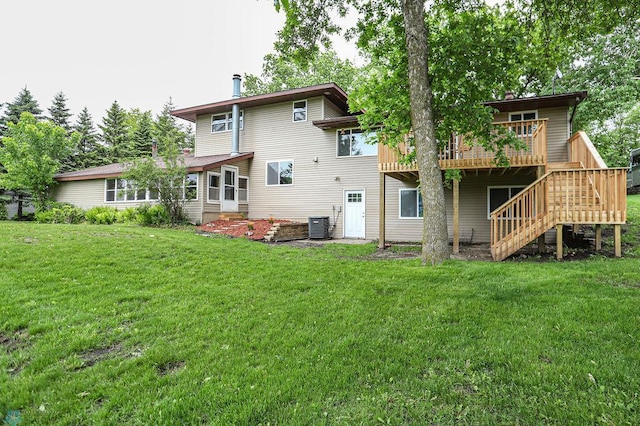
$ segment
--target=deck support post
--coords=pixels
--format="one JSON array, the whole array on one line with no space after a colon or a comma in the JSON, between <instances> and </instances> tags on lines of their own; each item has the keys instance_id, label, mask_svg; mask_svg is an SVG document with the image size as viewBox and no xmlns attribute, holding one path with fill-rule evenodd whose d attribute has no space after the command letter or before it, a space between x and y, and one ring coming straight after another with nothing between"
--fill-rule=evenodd
<instances>
[{"instance_id":1,"label":"deck support post","mask_svg":"<svg viewBox=\"0 0 640 426\"><path fill-rule=\"evenodd\" d=\"M601 224L596 224L595 227L595 250L597 251L601 250L602 246L602 233Z\"/></svg>"},{"instance_id":2,"label":"deck support post","mask_svg":"<svg viewBox=\"0 0 640 426\"><path fill-rule=\"evenodd\" d=\"M621 225L619 224L615 224L614 227L614 253L615 257L620 257L622 256L621 243Z\"/></svg>"},{"instance_id":3,"label":"deck support post","mask_svg":"<svg viewBox=\"0 0 640 426\"><path fill-rule=\"evenodd\" d=\"M455 179L453 181L453 254L459 254L459 180Z\"/></svg>"},{"instance_id":4,"label":"deck support post","mask_svg":"<svg viewBox=\"0 0 640 426\"><path fill-rule=\"evenodd\" d=\"M558 224L557 226L556 224L556 247L557 259L560 260L563 258L563 226L562 224Z\"/></svg>"},{"instance_id":5,"label":"deck support post","mask_svg":"<svg viewBox=\"0 0 640 426\"><path fill-rule=\"evenodd\" d=\"M379 204L379 242L378 247L383 250L385 247L385 199L386 190L385 185L385 174L380 172Z\"/></svg>"}]
</instances>

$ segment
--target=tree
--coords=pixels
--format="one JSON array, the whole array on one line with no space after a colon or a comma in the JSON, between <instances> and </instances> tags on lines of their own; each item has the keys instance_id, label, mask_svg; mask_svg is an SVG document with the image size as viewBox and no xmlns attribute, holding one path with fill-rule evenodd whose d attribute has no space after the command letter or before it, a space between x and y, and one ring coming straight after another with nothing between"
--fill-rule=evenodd
<instances>
[{"instance_id":1,"label":"tree","mask_svg":"<svg viewBox=\"0 0 640 426\"><path fill-rule=\"evenodd\" d=\"M51 106L48 110L50 115L50 118L54 124L63 128L67 131L68 134L71 134L72 130L69 121L71 114L68 109L66 105L67 100L63 92L60 92L55 95Z\"/></svg>"},{"instance_id":2,"label":"tree","mask_svg":"<svg viewBox=\"0 0 640 426\"><path fill-rule=\"evenodd\" d=\"M6 112L0 119L0 136L2 136L7 130L8 123L16 123L20 120L22 112L30 112L36 119L40 119L42 111L39 107L37 102L33 97L30 91L25 86L16 97L13 102L6 104Z\"/></svg>"},{"instance_id":3,"label":"tree","mask_svg":"<svg viewBox=\"0 0 640 426\"><path fill-rule=\"evenodd\" d=\"M30 112L23 112L17 124L9 122L7 133L3 138L4 146L0 147L0 160L5 166L7 173L0 175L0 185L6 189L28 191L33 195L35 207L39 211L46 209L50 195L50 190L55 183L53 177L59 170L61 160L66 157L77 141L77 136L68 137L65 130L49 121L38 121Z\"/></svg>"},{"instance_id":4,"label":"tree","mask_svg":"<svg viewBox=\"0 0 640 426\"><path fill-rule=\"evenodd\" d=\"M68 157L64 159L60 171L65 172L94 167L106 164L104 160L106 153L103 147L98 143L96 132L91 115L85 106L78 116L76 123L72 128L78 135L78 140L74 150Z\"/></svg>"},{"instance_id":5,"label":"tree","mask_svg":"<svg viewBox=\"0 0 640 426\"><path fill-rule=\"evenodd\" d=\"M444 218L442 178L437 159L438 144L436 135L446 135L449 130L472 132L479 142L498 153L502 145L515 143L514 138L489 138L491 113L469 98L456 99L474 87L489 87L478 72L483 66L473 69L465 59L486 42L494 48L498 47L491 38L484 37L486 27L477 24L487 13L487 6L476 0L444 0L429 2L429 11L425 14L425 2L421 0L275 0L276 9L283 7L286 12L285 26L279 33L279 45L287 57L302 63L319 51L319 45L328 45L330 35L338 33L340 28L333 19L332 12L344 17L350 5L360 15L355 31L358 47L370 56L374 65L367 80L377 89L362 99L379 101L384 106L376 108L379 116L372 119L371 109L366 108L362 118L364 125L382 125L382 143L393 143L409 134L415 149L424 204L423 246L422 259L424 264L439 263L448 257L446 222ZM509 54L510 49L482 50L491 64L500 63L498 68L483 74L495 80L502 77L509 82L520 83L519 93L534 91L548 81L569 45L577 39L585 27L600 30L616 20L629 19L637 13L636 0L629 2L614 0L616 8L612 9L606 0L588 0L576 18L576 3L569 0L518 0L504 3L500 19L487 21L493 25L492 31L523 55ZM462 46L472 46L471 51L460 47L456 38L439 40L438 34L463 35ZM439 52L450 52L449 56L441 55L437 64L433 61ZM409 112L409 122L395 111ZM450 77L446 70L455 71Z\"/></svg>"},{"instance_id":6,"label":"tree","mask_svg":"<svg viewBox=\"0 0 640 426\"><path fill-rule=\"evenodd\" d=\"M151 156L152 152L153 130L153 120L150 111L142 112L137 108L127 112L127 126L130 132L130 136L129 137L132 142L132 147L131 152L132 158Z\"/></svg>"},{"instance_id":7,"label":"tree","mask_svg":"<svg viewBox=\"0 0 640 426\"><path fill-rule=\"evenodd\" d=\"M161 152L161 162L156 158L147 157L134 160L128 165L127 170L123 177L134 182L137 188L145 188L158 195L158 201L165 209L172 224L184 223L188 218L184 207L188 197L185 196L185 179L187 175L187 170L184 164L184 160L177 145L166 140L163 144L164 148Z\"/></svg>"},{"instance_id":8,"label":"tree","mask_svg":"<svg viewBox=\"0 0 640 426\"><path fill-rule=\"evenodd\" d=\"M164 104L160 114L157 115L154 125L153 134L157 141L159 152L175 147L180 150L184 148L193 148L193 139L191 136L190 129L186 130L181 124L177 123L175 117L169 113L175 108L170 97L169 100Z\"/></svg>"},{"instance_id":9,"label":"tree","mask_svg":"<svg viewBox=\"0 0 640 426\"><path fill-rule=\"evenodd\" d=\"M334 50L319 52L305 64L290 61L280 53L269 54L264 57L261 77L250 74L244 74L244 94L253 95L275 92L290 89L303 87L330 82L334 82L348 92L352 90L360 70L348 60L342 60Z\"/></svg>"},{"instance_id":10,"label":"tree","mask_svg":"<svg viewBox=\"0 0 640 426\"><path fill-rule=\"evenodd\" d=\"M107 111L107 115L103 119L103 124L98 126L102 131L101 141L105 144L107 152L108 163L120 162L129 159L133 158L131 144L128 129L126 123L126 111L120 107L117 101L114 101L111 106Z\"/></svg>"}]
</instances>

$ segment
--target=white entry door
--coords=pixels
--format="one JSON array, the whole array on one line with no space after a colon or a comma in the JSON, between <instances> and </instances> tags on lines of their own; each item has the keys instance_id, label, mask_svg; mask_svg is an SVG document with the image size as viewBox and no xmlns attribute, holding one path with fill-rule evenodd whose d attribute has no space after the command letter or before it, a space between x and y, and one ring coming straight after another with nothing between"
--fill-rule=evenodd
<instances>
[{"instance_id":1,"label":"white entry door","mask_svg":"<svg viewBox=\"0 0 640 426\"><path fill-rule=\"evenodd\" d=\"M222 204L221 208L222 212L238 212L238 170L236 167L224 166L221 168L222 182Z\"/></svg>"},{"instance_id":2,"label":"white entry door","mask_svg":"<svg viewBox=\"0 0 640 426\"><path fill-rule=\"evenodd\" d=\"M365 193L361 189L356 191L345 191L344 226L344 238L365 238Z\"/></svg>"}]
</instances>

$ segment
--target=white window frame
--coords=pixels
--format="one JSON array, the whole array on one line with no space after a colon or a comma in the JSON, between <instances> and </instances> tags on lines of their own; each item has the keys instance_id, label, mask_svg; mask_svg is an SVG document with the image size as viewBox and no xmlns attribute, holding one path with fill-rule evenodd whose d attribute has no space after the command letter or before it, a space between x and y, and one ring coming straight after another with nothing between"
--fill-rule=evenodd
<instances>
[{"instance_id":1,"label":"white window frame","mask_svg":"<svg viewBox=\"0 0 640 426\"><path fill-rule=\"evenodd\" d=\"M408 220L423 219L424 215L424 201L422 202L423 208L423 214L421 217L419 214L420 210L419 206L420 206L421 193L419 188L399 188L398 209L398 218L404 220ZM416 203L417 201L416 208L416 216L402 216L402 192L417 192Z\"/></svg>"},{"instance_id":2,"label":"white window frame","mask_svg":"<svg viewBox=\"0 0 640 426\"><path fill-rule=\"evenodd\" d=\"M294 169L295 165L293 159L285 159L281 160L274 160L266 162L265 173L265 185L270 187L287 186L292 186L294 181ZM281 173L280 164L285 162L290 162L292 170L291 173L291 184L286 184L280 183L280 175ZM269 176L269 164L278 162L278 183L274 184L269 184L268 178Z\"/></svg>"},{"instance_id":3,"label":"white window frame","mask_svg":"<svg viewBox=\"0 0 640 426\"><path fill-rule=\"evenodd\" d=\"M248 176L244 176L238 175L238 203L241 204L245 204L249 203L249 178ZM246 182L246 189L242 189L240 183L240 182L243 178ZM246 200L241 200L241 195L242 191L246 191Z\"/></svg>"},{"instance_id":4,"label":"white window frame","mask_svg":"<svg viewBox=\"0 0 640 426\"><path fill-rule=\"evenodd\" d=\"M207 172L207 203L214 204L220 204L221 188L220 186L221 182L221 174L218 172ZM216 199L212 199L209 197L210 193L211 186L210 185L211 180L210 179L211 176L217 176L218 178L218 198Z\"/></svg>"},{"instance_id":5,"label":"white window frame","mask_svg":"<svg viewBox=\"0 0 640 426\"><path fill-rule=\"evenodd\" d=\"M305 98L304 100L299 100L292 102L292 121L295 122L306 122L308 118L308 102ZM296 119L296 114L297 112L301 112L303 111L304 113L304 120L300 119ZM296 108L296 103L301 103L304 102L304 108L299 108L301 107Z\"/></svg>"},{"instance_id":6,"label":"white window frame","mask_svg":"<svg viewBox=\"0 0 640 426\"><path fill-rule=\"evenodd\" d=\"M188 172L185 177L183 181L182 190L183 188L182 194L182 198L187 201L198 201L199 197L200 175L198 172L192 172L190 173ZM186 195L187 187L186 182L187 184L187 178L190 174L195 176L195 198L186 199ZM189 187L193 187L193 185L189 185Z\"/></svg>"},{"instance_id":7,"label":"white window frame","mask_svg":"<svg viewBox=\"0 0 640 426\"><path fill-rule=\"evenodd\" d=\"M105 188L104 203L118 203L135 202L156 201L157 198L151 198L151 191L148 189L145 190L145 198L140 198L138 197L140 190L137 189L130 180L123 179L119 177L113 178L105 178ZM108 189L108 181L114 180L114 190ZM114 200L109 200L107 195L109 192L113 192L114 196ZM119 188L118 182L121 182L125 189ZM122 193L122 199L119 199L119 193ZM133 197L131 199L128 195L133 193Z\"/></svg>"},{"instance_id":8,"label":"white window frame","mask_svg":"<svg viewBox=\"0 0 640 426\"><path fill-rule=\"evenodd\" d=\"M364 157L377 156L377 152L378 147L377 143L373 145L366 142L369 138L375 137L375 132L365 133L361 129L356 127L357 128L349 128L341 129L336 131L336 158L345 158ZM375 151L374 153L355 155L352 154L352 140L351 138L349 149L349 155L340 155L339 150L340 142L340 138L348 132L352 136L354 131L359 131L363 138L362 142L366 145L374 147Z\"/></svg>"},{"instance_id":9,"label":"white window frame","mask_svg":"<svg viewBox=\"0 0 640 426\"><path fill-rule=\"evenodd\" d=\"M232 131L232 127L233 122L232 111L228 111L230 112L213 114L211 116L211 132L212 134L216 133L220 133ZM213 126L214 124L214 117L220 117L224 116L224 119L216 120L220 123L224 122L224 130L214 130ZM243 130L244 114L244 110L240 110L239 124L240 130Z\"/></svg>"},{"instance_id":10,"label":"white window frame","mask_svg":"<svg viewBox=\"0 0 640 426\"><path fill-rule=\"evenodd\" d=\"M487 219L490 220L491 218L491 189L509 189L509 195L507 199L508 200L512 198L517 194L523 190L528 185L498 185L494 186L487 186ZM514 193L514 189L520 190ZM507 218L511 218L511 214L509 214Z\"/></svg>"},{"instance_id":11,"label":"white window frame","mask_svg":"<svg viewBox=\"0 0 640 426\"><path fill-rule=\"evenodd\" d=\"M509 113L509 122L518 122L527 121L538 120L538 110L528 110L524 111L514 111ZM532 135L535 130L536 125L534 124L527 129L526 133L522 132L517 134L518 137L528 136ZM534 118L525 120L524 117L525 114L534 114ZM519 114L522 118L519 120L513 120L513 116ZM512 131L516 132L515 128L512 128Z\"/></svg>"}]
</instances>

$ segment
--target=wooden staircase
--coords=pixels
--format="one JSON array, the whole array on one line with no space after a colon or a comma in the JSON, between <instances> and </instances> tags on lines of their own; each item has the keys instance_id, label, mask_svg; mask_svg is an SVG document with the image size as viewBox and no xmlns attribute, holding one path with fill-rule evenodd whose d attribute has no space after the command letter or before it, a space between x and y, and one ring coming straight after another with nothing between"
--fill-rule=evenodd
<instances>
[{"instance_id":1,"label":"wooden staircase","mask_svg":"<svg viewBox=\"0 0 640 426\"><path fill-rule=\"evenodd\" d=\"M570 164L566 163L548 168L548 172L491 213L491 250L494 260L502 260L514 253L553 227L560 224L621 224L626 222L626 169L585 169L580 162Z\"/></svg>"}]
</instances>

